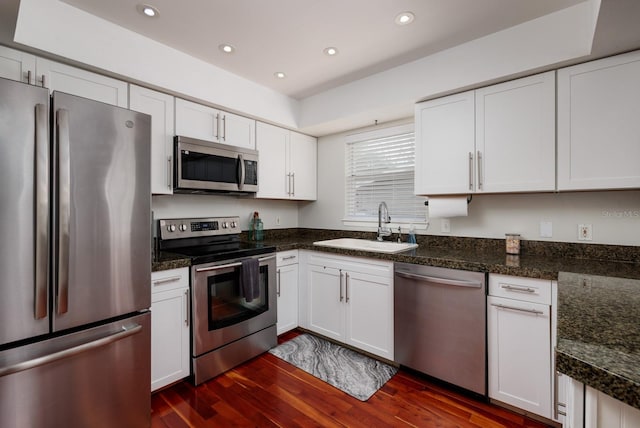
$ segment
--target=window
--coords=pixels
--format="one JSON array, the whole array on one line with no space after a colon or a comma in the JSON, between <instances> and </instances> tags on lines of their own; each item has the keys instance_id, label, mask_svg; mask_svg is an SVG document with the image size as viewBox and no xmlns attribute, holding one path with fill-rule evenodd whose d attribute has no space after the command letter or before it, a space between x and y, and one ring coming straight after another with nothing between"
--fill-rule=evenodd
<instances>
[{"instance_id":1,"label":"window","mask_svg":"<svg viewBox=\"0 0 640 428\"><path fill-rule=\"evenodd\" d=\"M410 124L347 136L346 151L346 214L345 221L357 221L378 222L378 207L381 201L386 202L393 223L424 223L426 210L423 198L414 196L415 139L412 124Z\"/></svg>"}]
</instances>

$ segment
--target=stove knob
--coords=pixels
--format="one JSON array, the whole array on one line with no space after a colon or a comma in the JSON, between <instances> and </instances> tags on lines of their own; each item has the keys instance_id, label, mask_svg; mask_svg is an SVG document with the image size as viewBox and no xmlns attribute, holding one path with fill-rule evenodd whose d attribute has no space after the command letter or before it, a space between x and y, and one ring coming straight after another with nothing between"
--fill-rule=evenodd
<instances>
[{"instance_id":1,"label":"stove knob","mask_svg":"<svg viewBox=\"0 0 640 428\"><path fill-rule=\"evenodd\" d=\"M177 227L173 224L167 226L167 230L170 232L175 232L176 228Z\"/></svg>"},{"instance_id":2,"label":"stove knob","mask_svg":"<svg viewBox=\"0 0 640 428\"><path fill-rule=\"evenodd\" d=\"M186 231L187 231L187 226L185 224L181 224L179 227L179 230L183 232Z\"/></svg>"},{"instance_id":3,"label":"stove knob","mask_svg":"<svg viewBox=\"0 0 640 428\"><path fill-rule=\"evenodd\" d=\"M235 228L237 227L237 223L234 221L232 221L231 224L231 228Z\"/></svg>"},{"instance_id":4,"label":"stove knob","mask_svg":"<svg viewBox=\"0 0 640 428\"><path fill-rule=\"evenodd\" d=\"M223 222L222 223L222 228L225 229L228 227L228 223L225 221Z\"/></svg>"}]
</instances>

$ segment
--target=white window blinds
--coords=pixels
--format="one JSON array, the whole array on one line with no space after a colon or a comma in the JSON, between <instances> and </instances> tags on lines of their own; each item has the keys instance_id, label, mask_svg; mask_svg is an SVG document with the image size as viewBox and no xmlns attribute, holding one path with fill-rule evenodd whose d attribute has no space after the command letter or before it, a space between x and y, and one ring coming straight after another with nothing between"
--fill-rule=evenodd
<instances>
[{"instance_id":1,"label":"white window blinds","mask_svg":"<svg viewBox=\"0 0 640 428\"><path fill-rule=\"evenodd\" d=\"M388 205L390 215L393 223L417 223L425 221L425 212L424 199L414 196L415 143L413 125L405 125L348 136L346 147L346 217L347 221L377 221L379 204L383 201Z\"/></svg>"}]
</instances>

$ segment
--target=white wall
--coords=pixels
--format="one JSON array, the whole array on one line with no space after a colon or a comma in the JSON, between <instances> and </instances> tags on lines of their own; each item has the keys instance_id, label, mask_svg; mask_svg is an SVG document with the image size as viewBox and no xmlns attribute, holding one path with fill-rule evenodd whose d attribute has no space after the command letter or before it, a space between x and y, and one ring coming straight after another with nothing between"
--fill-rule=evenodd
<instances>
[{"instance_id":1,"label":"white wall","mask_svg":"<svg viewBox=\"0 0 640 428\"><path fill-rule=\"evenodd\" d=\"M424 234L490 238L504 238L504 233L520 233L524 239L545 241L577 242L577 225L582 223L593 224L593 243L625 245L640 245L640 190L628 191L561 193L547 194L489 195L475 195L469 207L469 217L450 218L451 234L441 233L441 219L433 219L427 231L416 231ZM319 138L318 144L318 201L300 207L299 226L343 230L366 230L375 231L374 227L349 227L342 224L344 213L344 176L345 136L352 131ZM552 222L553 238L540 238L539 233L540 221Z\"/></svg>"},{"instance_id":2,"label":"white wall","mask_svg":"<svg viewBox=\"0 0 640 428\"><path fill-rule=\"evenodd\" d=\"M292 228L298 227L298 202L293 201L265 200L236 196L216 195L177 194L175 195L158 195L152 197L152 208L155 219L224 216L240 216L242 230L248 230L248 223L254 211L258 211L263 222L265 229Z\"/></svg>"}]
</instances>

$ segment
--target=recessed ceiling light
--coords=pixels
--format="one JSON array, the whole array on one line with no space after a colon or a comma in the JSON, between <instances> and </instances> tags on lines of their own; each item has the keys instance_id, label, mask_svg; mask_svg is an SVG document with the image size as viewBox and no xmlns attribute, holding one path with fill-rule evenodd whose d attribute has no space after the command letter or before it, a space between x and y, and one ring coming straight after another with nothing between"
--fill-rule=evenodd
<instances>
[{"instance_id":1,"label":"recessed ceiling light","mask_svg":"<svg viewBox=\"0 0 640 428\"><path fill-rule=\"evenodd\" d=\"M146 16L147 17L155 17L159 16L159 12L158 9L150 5L144 4L138 4L137 7L138 12Z\"/></svg>"},{"instance_id":2,"label":"recessed ceiling light","mask_svg":"<svg viewBox=\"0 0 640 428\"><path fill-rule=\"evenodd\" d=\"M394 22L398 25L407 25L413 22L415 18L415 15L411 12L403 12L398 14L395 18Z\"/></svg>"},{"instance_id":3,"label":"recessed ceiling light","mask_svg":"<svg viewBox=\"0 0 640 428\"><path fill-rule=\"evenodd\" d=\"M283 72L276 72L275 71L274 76L279 79L284 79L286 76L287 75Z\"/></svg>"},{"instance_id":4,"label":"recessed ceiling light","mask_svg":"<svg viewBox=\"0 0 640 428\"><path fill-rule=\"evenodd\" d=\"M220 50L225 53L230 54L235 52L235 47L229 44L222 44L218 46Z\"/></svg>"},{"instance_id":5,"label":"recessed ceiling light","mask_svg":"<svg viewBox=\"0 0 640 428\"><path fill-rule=\"evenodd\" d=\"M338 49L334 47L328 47L323 50L323 51L326 55L330 56L334 56L338 54Z\"/></svg>"}]
</instances>

